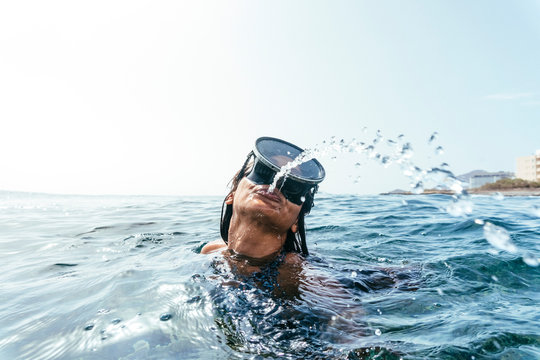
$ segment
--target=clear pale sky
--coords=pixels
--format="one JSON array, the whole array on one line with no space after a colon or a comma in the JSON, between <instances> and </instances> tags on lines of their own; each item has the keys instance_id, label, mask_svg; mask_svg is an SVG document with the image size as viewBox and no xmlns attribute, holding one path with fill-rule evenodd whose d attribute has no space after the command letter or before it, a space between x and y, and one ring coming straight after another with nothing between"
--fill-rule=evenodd
<instances>
[{"instance_id":1,"label":"clear pale sky","mask_svg":"<svg viewBox=\"0 0 540 360\"><path fill-rule=\"evenodd\" d=\"M415 150L414 159L423 166L434 166L446 161L456 175L476 169L515 171L515 159L540 149L540 1L182 1L86 1L5 1L0 4L0 190L90 194L141 194L224 195L228 180L240 166L258 136L275 136L309 148L331 137L372 139L378 129L388 139L404 134ZM320 158L329 173L320 190L332 193L375 193L409 185L396 166L387 168L361 160L365 165L357 168L355 158L339 156L337 160ZM439 134L437 145L444 146L444 154L438 156L426 141L435 130Z\"/></svg>"}]
</instances>

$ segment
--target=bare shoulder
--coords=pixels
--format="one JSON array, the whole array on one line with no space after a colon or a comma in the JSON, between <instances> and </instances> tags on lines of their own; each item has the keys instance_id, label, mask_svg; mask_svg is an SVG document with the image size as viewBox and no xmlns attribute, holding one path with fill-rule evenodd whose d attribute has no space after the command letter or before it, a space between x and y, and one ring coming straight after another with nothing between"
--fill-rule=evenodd
<instances>
[{"instance_id":1,"label":"bare shoulder","mask_svg":"<svg viewBox=\"0 0 540 360\"><path fill-rule=\"evenodd\" d=\"M203 254L207 254L223 249L227 247L227 245L222 239L218 239L210 242L203 246L200 253Z\"/></svg>"},{"instance_id":2,"label":"bare shoulder","mask_svg":"<svg viewBox=\"0 0 540 360\"><path fill-rule=\"evenodd\" d=\"M300 265L304 264L305 260L304 259L300 254L291 252L289 253L287 253L284 260L284 264L289 265Z\"/></svg>"}]
</instances>

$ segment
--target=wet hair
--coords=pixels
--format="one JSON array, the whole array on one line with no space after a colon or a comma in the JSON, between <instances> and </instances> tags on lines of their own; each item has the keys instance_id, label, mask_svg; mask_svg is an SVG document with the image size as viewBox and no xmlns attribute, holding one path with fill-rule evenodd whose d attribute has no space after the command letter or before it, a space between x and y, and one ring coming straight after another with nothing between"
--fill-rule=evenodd
<instances>
[{"instance_id":1,"label":"wet hair","mask_svg":"<svg viewBox=\"0 0 540 360\"><path fill-rule=\"evenodd\" d=\"M305 225L304 217L309 213L313 205L314 196L318 189L316 184L305 196L305 200L302 205L298 218L297 227L299 228L295 234L289 228L283 250L286 252L294 252L299 253L305 256L309 255L306 242ZM233 204L226 204L226 201L229 196L236 191L240 181L250 173L253 163L251 160L254 155L252 151L247 157L242 167L231 180L230 183L231 189L227 195L223 203L221 215L220 230L221 236L224 242L228 244L228 234L231 220L233 213Z\"/></svg>"}]
</instances>

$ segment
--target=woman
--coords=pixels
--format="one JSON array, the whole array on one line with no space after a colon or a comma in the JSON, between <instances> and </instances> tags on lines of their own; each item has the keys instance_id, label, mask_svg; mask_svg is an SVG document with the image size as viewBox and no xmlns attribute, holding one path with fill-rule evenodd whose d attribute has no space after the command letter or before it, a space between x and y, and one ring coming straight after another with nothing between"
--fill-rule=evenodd
<instances>
[{"instance_id":1,"label":"woman","mask_svg":"<svg viewBox=\"0 0 540 360\"><path fill-rule=\"evenodd\" d=\"M227 341L240 349L249 349L254 343L245 341L245 334L256 334L257 340L266 344L278 339L301 338L300 343L307 344L321 335L338 337L340 342L355 342L366 333L364 323L361 318L363 312L354 293L364 284L361 278L358 282L347 277L339 280L320 271L321 267L302 260L308 254L304 222L304 216L310 212L318 185L325 177L324 169L318 161L313 159L292 167L291 172L283 179L278 180L274 190L271 186L280 169L302 154L302 149L281 140L272 138L260 138L256 142L254 151L249 154L241 169L232 180L231 190L224 200L221 219L221 239L207 244L202 248L201 253L205 254L223 250L224 261L214 261L212 266L221 274L221 285L232 290L223 292L217 291L213 294L218 315L216 323L227 337ZM308 338L303 338L298 329L310 329ZM271 301L259 292L252 292L254 288L271 294ZM220 273L222 263L229 267Z\"/></svg>"},{"instance_id":2,"label":"woman","mask_svg":"<svg viewBox=\"0 0 540 360\"><path fill-rule=\"evenodd\" d=\"M283 166L289 164L299 156L305 156L301 148L279 139L267 137L257 139L254 150L248 156L243 166L232 180L231 190L224 201L220 227L222 239L206 244L200 252L205 254L227 248L233 254L259 260L272 260L282 254L288 262L298 256L294 254L308 255L305 232L304 217L312 208L314 195L325 175L324 168L317 160L311 159L293 167L288 174L278 180L274 190L271 185L276 175Z\"/></svg>"}]
</instances>

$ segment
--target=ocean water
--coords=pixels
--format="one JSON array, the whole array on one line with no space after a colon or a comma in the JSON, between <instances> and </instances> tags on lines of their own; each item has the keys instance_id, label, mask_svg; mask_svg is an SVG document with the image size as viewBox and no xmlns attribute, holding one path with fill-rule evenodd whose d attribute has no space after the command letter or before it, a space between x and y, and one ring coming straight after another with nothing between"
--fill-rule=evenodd
<instances>
[{"instance_id":1,"label":"ocean water","mask_svg":"<svg viewBox=\"0 0 540 360\"><path fill-rule=\"evenodd\" d=\"M319 194L306 223L310 256L281 280L274 262L251 274L238 272L234 260L218 254L200 255L202 245L219 237L220 197L166 197L68 196L2 192L0 196L0 359L308 359L540 359L540 216L540 198L481 196L469 198L472 213L453 211L451 196L352 196Z\"/></svg>"}]
</instances>

